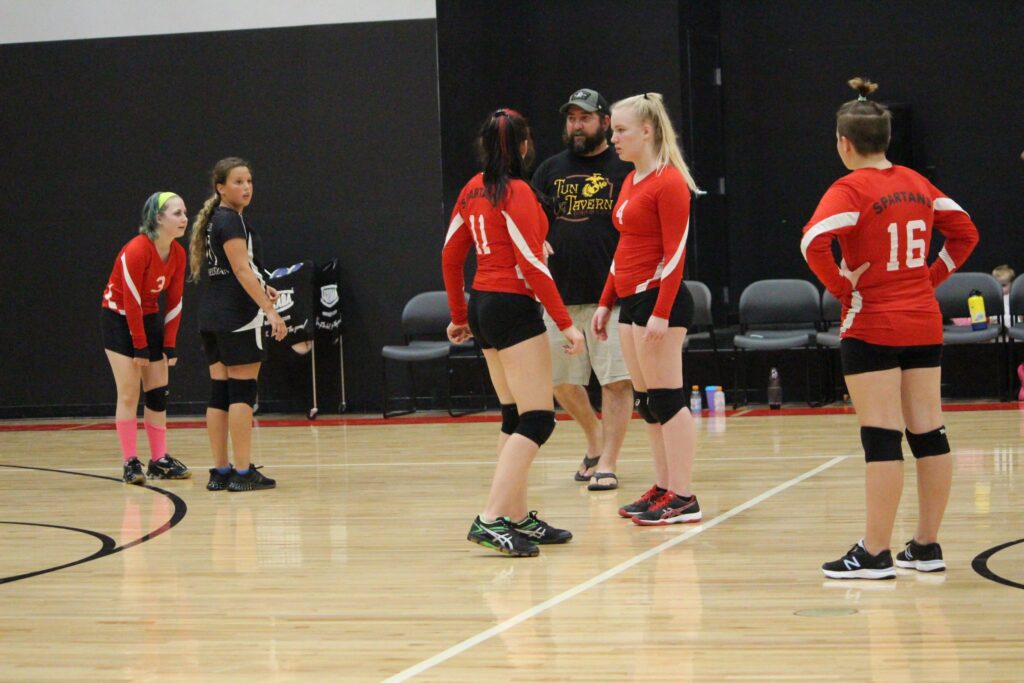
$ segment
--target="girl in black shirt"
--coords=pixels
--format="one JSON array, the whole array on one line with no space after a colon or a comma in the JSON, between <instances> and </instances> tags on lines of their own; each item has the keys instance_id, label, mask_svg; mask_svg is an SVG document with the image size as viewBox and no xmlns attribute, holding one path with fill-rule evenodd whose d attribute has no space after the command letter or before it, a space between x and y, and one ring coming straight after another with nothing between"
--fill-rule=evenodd
<instances>
[{"instance_id":1,"label":"girl in black shirt","mask_svg":"<svg viewBox=\"0 0 1024 683\"><path fill-rule=\"evenodd\" d=\"M216 163L211 176L214 193L206 202L194 221L190 241L190 263L193 281L199 281L204 270L207 277L200 298L200 329L211 375L211 396L207 411L207 427L215 466L211 469L208 490L248 491L275 487L276 482L260 473L251 463L251 437L253 408L256 399L258 371L265 356L262 339L264 320L270 323L272 336L279 341L287 335L286 325L274 308L277 292L266 285L261 274L262 245L259 237L241 215L251 201L253 192L252 176L248 162L231 156ZM228 461L228 434L233 444L235 468Z\"/></svg>"}]
</instances>

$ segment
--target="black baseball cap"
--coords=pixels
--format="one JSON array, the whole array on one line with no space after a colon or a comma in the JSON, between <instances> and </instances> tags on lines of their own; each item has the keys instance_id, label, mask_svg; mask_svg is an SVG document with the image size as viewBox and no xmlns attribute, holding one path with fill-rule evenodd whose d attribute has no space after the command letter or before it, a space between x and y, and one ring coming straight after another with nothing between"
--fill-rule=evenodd
<instances>
[{"instance_id":1,"label":"black baseball cap","mask_svg":"<svg viewBox=\"0 0 1024 683\"><path fill-rule=\"evenodd\" d=\"M570 106L576 106L588 112L599 112L606 113L608 110L608 103L602 95L593 89L582 88L574 92L569 99L560 109L561 114L565 114Z\"/></svg>"}]
</instances>

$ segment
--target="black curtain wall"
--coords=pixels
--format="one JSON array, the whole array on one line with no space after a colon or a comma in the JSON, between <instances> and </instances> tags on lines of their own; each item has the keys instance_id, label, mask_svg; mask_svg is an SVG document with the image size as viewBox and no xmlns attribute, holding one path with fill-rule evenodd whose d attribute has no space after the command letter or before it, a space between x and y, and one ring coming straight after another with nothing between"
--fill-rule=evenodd
<instances>
[{"instance_id":1,"label":"black curtain wall","mask_svg":"<svg viewBox=\"0 0 1024 683\"><path fill-rule=\"evenodd\" d=\"M562 121L557 109L577 87L596 87L610 100L645 91L663 92L699 184L708 193L695 202L686 274L711 285L720 324L728 321L744 285L765 277L814 278L798 253L801 230L827 186L845 172L834 150L834 111L853 95L844 82L857 74L881 83L878 96L899 112L896 153L969 211L981 230L981 244L963 269L987 271L1002 262L1024 271L1021 136L1024 3L1007 0L882 2L878 0L734 0L540 1L444 0L433 19L0 46L0 204L2 312L0 335L0 416L111 414L115 389L100 345L99 300L117 250L135 234L141 204L152 191L170 189L183 194L193 214L209 192L206 175L216 159L233 154L252 160L257 192L248 216L263 235L270 265L340 257L348 408L367 411L380 407L380 346L401 340L400 309L414 293L442 287L439 253L455 194L477 168L471 140L483 116L498 106L514 106L530 118L540 159L559 150ZM172 373L172 413L200 412L206 400L206 373L196 330L194 286L187 289L178 368ZM261 381L261 404L268 410L304 411L309 406L309 363L289 352L274 352ZM331 412L338 402L338 353L324 346L317 357L321 412Z\"/></svg>"}]
</instances>

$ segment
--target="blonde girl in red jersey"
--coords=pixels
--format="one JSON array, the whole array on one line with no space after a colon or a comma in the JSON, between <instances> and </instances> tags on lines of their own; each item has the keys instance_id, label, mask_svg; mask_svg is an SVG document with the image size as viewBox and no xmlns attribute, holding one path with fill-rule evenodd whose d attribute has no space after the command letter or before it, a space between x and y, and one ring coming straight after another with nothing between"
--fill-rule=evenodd
<instances>
[{"instance_id":1,"label":"blonde girl in red jersey","mask_svg":"<svg viewBox=\"0 0 1024 683\"><path fill-rule=\"evenodd\" d=\"M885 107L867 98L878 86L857 77L848 82L860 95L837 111L837 152L850 173L831 185L804 230L801 248L809 265L825 286L842 303L841 352L845 380L857 414L866 461L866 497L867 519L865 536L842 557L821 567L829 578L892 579L896 574L889 546L903 486L902 440L904 433L916 461L919 513L915 535L896 557L895 566L927 572L946 569L937 537L951 488L952 462L942 415L940 391L943 320L933 290L967 259L979 240L976 227L961 207L913 170L892 164L886 157L891 131L891 115ZM944 246L930 267L927 263L933 227L945 236ZM838 268L831 250L833 238L839 241L843 259Z\"/></svg>"},{"instance_id":2,"label":"blonde girl in red jersey","mask_svg":"<svg viewBox=\"0 0 1024 683\"><path fill-rule=\"evenodd\" d=\"M183 479L192 476L187 467L166 453L166 414L168 367L176 364L176 338L181 319L186 252L176 240L184 235L188 220L185 205L181 197L172 192L158 192L150 196L144 204L139 234L122 248L117 257L102 299L102 331L105 350L117 386L116 427L123 454L123 480L129 484L143 485L147 478ZM150 448L150 461L145 473L137 455L137 412L141 384L144 395L144 425ZM166 292L166 314L160 314L159 297Z\"/></svg>"},{"instance_id":3,"label":"blonde girl in red jersey","mask_svg":"<svg viewBox=\"0 0 1024 683\"><path fill-rule=\"evenodd\" d=\"M470 541L519 558L539 555L538 544L564 543L572 539L572 533L549 525L527 507L527 482L529 466L554 429L551 356L538 298L565 337L567 353L576 354L583 350L584 338L572 323L544 260L543 245L548 229L547 218L530 185L523 179L531 152L530 130L524 117L512 109L499 109L489 116L481 128L477 141L484 170L472 178L461 191L453 212L441 258L452 319L447 336L456 344L474 337L483 350L492 383L502 404L502 423L498 444L498 461L485 509L472 523L468 536ZM467 308L464 295L463 267L470 249L475 247L477 267Z\"/></svg>"},{"instance_id":4,"label":"blonde girl in red jersey","mask_svg":"<svg viewBox=\"0 0 1024 683\"><path fill-rule=\"evenodd\" d=\"M646 422L655 470L655 484L635 502L620 508L619 514L643 526L700 521L702 514L691 487L696 445L696 430L683 387L682 350L687 330L692 321L694 305L688 290L682 285L691 192L697 189L677 142L677 138L660 94L647 93L622 100L611 106L612 141L620 158L635 165L635 170L625 179L613 213L613 222L621 234L605 289L592 321L593 333L605 339L611 308L618 297L620 305L619 328L623 352L635 392L635 407Z\"/></svg>"}]
</instances>

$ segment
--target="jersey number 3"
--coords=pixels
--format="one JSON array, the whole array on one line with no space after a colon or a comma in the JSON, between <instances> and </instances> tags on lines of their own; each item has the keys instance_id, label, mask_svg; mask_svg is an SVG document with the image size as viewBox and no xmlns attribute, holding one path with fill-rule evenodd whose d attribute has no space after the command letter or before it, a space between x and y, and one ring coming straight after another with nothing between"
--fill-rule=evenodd
<instances>
[{"instance_id":1,"label":"jersey number 3","mask_svg":"<svg viewBox=\"0 0 1024 683\"><path fill-rule=\"evenodd\" d=\"M476 254L490 254L491 250L489 246L485 228L484 215L469 215L470 223L470 229L476 248Z\"/></svg>"},{"instance_id":2,"label":"jersey number 3","mask_svg":"<svg viewBox=\"0 0 1024 683\"><path fill-rule=\"evenodd\" d=\"M905 226L906 241L905 262L906 268L915 268L922 267L925 263L925 255L926 243L923 237L915 237L915 233L925 233L928 225L922 220L911 220ZM890 237L890 244L889 259L886 265L886 271L895 271L900 269L899 252L899 242L900 232L899 225L895 222L888 225L888 230Z\"/></svg>"}]
</instances>

